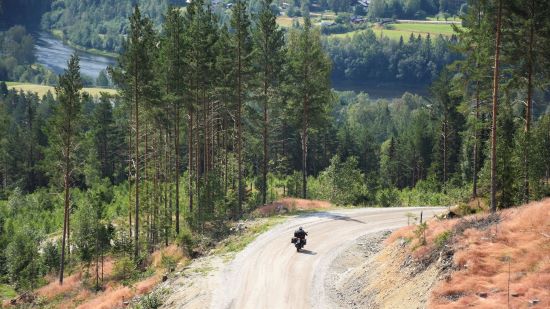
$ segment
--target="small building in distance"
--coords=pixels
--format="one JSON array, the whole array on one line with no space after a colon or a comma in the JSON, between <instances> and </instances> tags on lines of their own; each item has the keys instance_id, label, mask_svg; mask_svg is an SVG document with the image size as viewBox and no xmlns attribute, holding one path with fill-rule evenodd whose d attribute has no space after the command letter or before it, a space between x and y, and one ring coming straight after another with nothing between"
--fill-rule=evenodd
<instances>
[{"instance_id":1,"label":"small building in distance","mask_svg":"<svg viewBox=\"0 0 550 309\"><path fill-rule=\"evenodd\" d=\"M370 4L370 1L372 0L358 0L358 4L364 7L365 9L366 10Z\"/></svg>"}]
</instances>

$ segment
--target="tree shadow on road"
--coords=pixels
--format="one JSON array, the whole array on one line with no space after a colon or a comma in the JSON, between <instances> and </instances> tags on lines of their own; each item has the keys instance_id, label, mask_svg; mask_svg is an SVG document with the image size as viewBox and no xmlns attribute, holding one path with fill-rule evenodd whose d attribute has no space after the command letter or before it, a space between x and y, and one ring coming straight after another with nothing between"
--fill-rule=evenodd
<instances>
[{"instance_id":1,"label":"tree shadow on road","mask_svg":"<svg viewBox=\"0 0 550 309\"><path fill-rule=\"evenodd\" d=\"M301 249L298 253L310 255L315 255L318 253L313 251L302 249Z\"/></svg>"},{"instance_id":2,"label":"tree shadow on road","mask_svg":"<svg viewBox=\"0 0 550 309\"><path fill-rule=\"evenodd\" d=\"M366 222L356 219L350 217L345 215L338 214L326 212L316 212L314 213L309 213L300 215L300 217L311 217L313 216L321 218L328 218L334 220L338 220L354 222L362 224L366 224Z\"/></svg>"}]
</instances>

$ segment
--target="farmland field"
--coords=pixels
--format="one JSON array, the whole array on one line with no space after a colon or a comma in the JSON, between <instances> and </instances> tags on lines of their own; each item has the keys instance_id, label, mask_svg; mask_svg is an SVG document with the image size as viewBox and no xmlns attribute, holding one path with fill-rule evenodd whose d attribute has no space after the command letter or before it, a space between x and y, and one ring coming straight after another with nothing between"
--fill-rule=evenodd
<instances>
[{"instance_id":1,"label":"farmland field","mask_svg":"<svg viewBox=\"0 0 550 309\"><path fill-rule=\"evenodd\" d=\"M380 26L373 26L371 29L376 33L377 37L386 37L393 40L399 40L401 36L406 39L413 33L415 36L419 34L425 36L429 33L433 37L440 35L447 36L451 36L454 31L451 24L427 24L405 23L396 23L387 25L388 29ZM328 37L335 38L350 37L355 34L366 30L358 30L340 34L333 34Z\"/></svg>"},{"instance_id":2,"label":"farmland field","mask_svg":"<svg viewBox=\"0 0 550 309\"><path fill-rule=\"evenodd\" d=\"M7 82L8 89L14 89L18 91L31 92L37 93L37 95L41 97L41 96L46 95L49 90L55 95L55 88L52 86L34 84L30 84L13 82ZM117 91L113 89L101 88L84 88L82 92L86 92L95 97L100 95L101 92L104 92L113 95L117 94Z\"/></svg>"},{"instance_id":3,"label":"farmland field","mask_svg":"<svg viewBox=\"0 0 550 309\"><path fill-rule=\"evenodd\" d=\"M282 16L278 16L276 19L277 24L282 27L284 28L288 28L292 27L293 21L295 19L297 19L299 23L303 23L303 18L301 17L294 17Z\"/></svg>"},{"instance_id":4,"label":"farmland field","mask_svg":"<svg viewBox=\"0 0 550 309\"><path fill-rule=\"evenodd\" d=\"M389 25L392 29L388 31L396 31L405 32L410 35L411 32L416 34L420 33L421 34L426 34L430 33L432 35L436 35L441 34L447 36L451 36L454 32L452 25L448 24L429 24L407 23L398 23L394 24Z\"/></svg>"}]
</instances>

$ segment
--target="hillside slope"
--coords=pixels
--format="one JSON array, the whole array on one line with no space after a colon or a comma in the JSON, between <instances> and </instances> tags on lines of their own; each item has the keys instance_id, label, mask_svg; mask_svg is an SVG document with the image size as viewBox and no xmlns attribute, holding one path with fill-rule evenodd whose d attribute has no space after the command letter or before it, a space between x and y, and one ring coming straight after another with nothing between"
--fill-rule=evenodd
<instances>
[{"instance_id":1,"label":"hillside slope","mask_svg":"<svg viewBox=\"0 0 550 309\"><path fill-rule=\"evenodd\" d=\"M412 225L397 231L389 237L383 250L350 268L345 277L339 278L343 284L337 288L347 302L371 308L506 308L509 303L510 308L550 308L550 199L517 208L506 210L494 215L475 215L460 219L429 221L425 230L417 225Z\"/></svg>"}]
</instances>

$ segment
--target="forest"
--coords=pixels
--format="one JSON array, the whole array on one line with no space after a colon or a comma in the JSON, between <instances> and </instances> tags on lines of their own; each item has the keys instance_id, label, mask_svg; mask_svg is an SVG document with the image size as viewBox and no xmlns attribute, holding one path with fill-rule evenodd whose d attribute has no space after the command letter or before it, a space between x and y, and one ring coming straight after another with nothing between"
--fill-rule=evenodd
<instances>
[{"instance_id":1,"label":"forest","mask_svg":"<svg viewBox=\"0 0 550 309\"><path fill-rule=\"evenodd\" d=\"M420 34L416 36L412 35L405 41L402 36L399 41L393 41L388 38L378 39L373 31L369 29L344 38L328 38L324 40L325 48L332 60L333 66L332 76L334 80L362 82L384 82L391 83L402 82L428 85L437 78L442 69L460 58L460 53L454 52L453 47L457 41L456 37L446 38L440 35L433 40L429 33L423 38Z\"/></svg>"},{"instance_id":2,"label":"forest","mask_svg":"<svg viewBox=\"0 0 550 309\"><path fill-rule=\"evenodd\" d=\"M467 9L467 1L461 0L442 0L438 1L424 0L372 0L369 5L368 14L369 18L390 18L413 19L421 19L427 16L440 15L444 19L452 15L461 15L465 13Z\"/></svg>"},{"instance_id":3,"label":"forest","mask_svg":"<svg viewBox=\"0 0 550 309\"><path fill-rule=\"evenodd\" d=\"M270 0L262 0L257 13L250 14L245 2L238 1L231 7L230 18L223 23L204 0L195 0L183 11L167 5L160 29L140 6L133 6L118 65L107 70L120 95L93 97L83 92L77 54L69 60L66 72L58 77L55 92L43 96L9 90L4 82L0 83L0 281L20 291L29 291L44 284L45 274L55 274L62 285L66 272L79 264L98 266L105 255L120 256L119 272L145 273L149 256L156 249L175 243L189 251L201 241L217 242L229 232L229 223L244 218L257 207L286 196L328 200L340 206L462 205L475 198L494 211L550 196L550 99L548 95L550 31L550 6L537 1L520 0L470 1L462 29L457 30L452 54L443 50L444 39L410 37L409 42L376 41L370 31L339 43L359 40L367 50L339 47L350 54L363 51L369 60L343 69L345 60L331 60L320 31L306 15L303 23L284 31L277 24ZM407 93L393 100L374 100L364 93L332 91L330 81L332 70L343 77L394 78L434 80L427 98ZM401 53L420 59L414 64L392 56ZM367 69L380 63L394 70L375 69L372 76ZM102 289L98 270L93 288Z\"/></svg>"}]
</instances>

